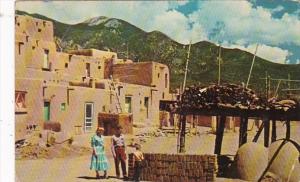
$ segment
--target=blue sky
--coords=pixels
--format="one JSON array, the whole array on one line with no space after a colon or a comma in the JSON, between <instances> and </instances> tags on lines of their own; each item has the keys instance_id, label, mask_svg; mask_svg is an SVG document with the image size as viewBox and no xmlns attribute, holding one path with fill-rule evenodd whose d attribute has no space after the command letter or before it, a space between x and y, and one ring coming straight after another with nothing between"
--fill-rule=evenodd
<instances>
[{"instance_id":1,"label":"blue sky","mask_svg":"<svg viewBox=\"0 0 300 182\"><path fill-rule=\"evenodd\" d=\"M76 1L72 2L57 1L53 2L29 1L16 3L16 9L22 10L31 13L38 13L65 23L73 24L78 23L97 16L104 16L122 19L141 28L146 31L158 30L164 33L173 39L181 43L186 44L191 40L193 43L204 40L213 42L229 48L237 48L248 51L253 53L257 43L259 46L257 54L261 57L277 63L287 63L291 64L300 63L300 0L261 0L239 1L235 0L217 1L199 1L191 0L189 1L157 1L153 2L147 1L98 1L80 2Z\"/></svg>"}]
</instances>

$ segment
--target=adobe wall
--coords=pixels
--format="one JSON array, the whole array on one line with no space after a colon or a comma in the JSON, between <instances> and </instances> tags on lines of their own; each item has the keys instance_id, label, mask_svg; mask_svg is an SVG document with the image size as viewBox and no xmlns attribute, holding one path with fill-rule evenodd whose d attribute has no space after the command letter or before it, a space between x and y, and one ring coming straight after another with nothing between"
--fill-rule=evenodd
<instances>
[{"instance_id":1,"label":"adobe wall","mask_svg":"<svg viewBox=\"0 0 300 182\"><path fill-rule=\"evenodd\" d=\"M160 97L163 100L170 100L172 96L169 93L169 84L170 86L169 79L170 75L168 66L164 65L160 63L153 62L153 64L152 71L153 69L152 78L152 85L155 85L158 91L159 91Z\"/></svg>"},{"instance_id":2,"label":"adobe wall","mask_svg":"<svg viewBox=\"0 0 300 182\"><path fill-rule=\"evenodd\" d=\"M115 134L116 132L116 128L117 126L121 126L122 128L122 133L127 134L132 134L133 132L133 127L132 114L121 114L103 113L98 113L98 125L104 128L105 129L104 134L106 136L111 136Z\"/></svg>"},{"instance_id":3,"label":"adobe wall","mask_svg":"<svg viewBox=\"0 0 300 182\"><path fill-rule=\"evenodd\" d=\"M144 165L145 165L142 170L140 180L143 181L171 182L196 182L211 181L215 181L216 177L217 167L217 155L191 155L169 154L161 154L145 153L144 156L145 160ZM129 178L133 178L134 169L133 154L129 154L129 160L128 164L129 172Z\"/></svg>"},{"instance_id":4,"label":"adobe wall","mask_svg":"<svg viewBox=\"0 0 300 182\"><path fill-rule=\"evenodd\" d=\"M53 23L50 21L43 20L31 17L30 16L16 15L15 18L15 31L22 34L27 35L31 37L35 37L37 39L46 41L53 42L54 40Z\"/></svg>"},{"instance_id":5,"label":"adobe wall","mask_svg":"<svg viewBox=\"0 0 300 182\"><path fill-rule=\"evenodd\" d=\"M152 62L144 62L146 63L142 63L122 64L117 64L113 65L113 78L115 79L119 79L121 83L122 82L134 84L144 85L147 86L151 86L152 82Z\"/></svg>"},{"instance_id":6,"label":"adobe wall","mask_svg":"<svg viewBox=\"0 0 300 182\"><path fill-rule=\"evenodd\" d=\"M111 94L108 86L104 89L94 88L94 83L98 83L104 80L105 61L113 56L117 58L117 54L113 52L97 50L95 49L74 51L69 53L57 52L53 34L53 26L52 22L41 20L26 16L16 15L15 65L16 91L26 91L25 101L27 112L20 114L16 113L16 127L18 132L28 124L32 122L42 126L44 121L43 110L45 100L50 102L50 120L60 122L62 126L62 130L73 132L76 126L84 125L84 106L85 102L94 102L93 130L97 127L97 112L116 112L116 96ZM115 65L119 73L122 88L119 95L122 108L125 108L125 96L132 96L132 106L133 122L142 122L149 121L155 124L159 124L159 101L162 97L162 87L157 84L156 87L151 87L153 79L153 61L148 63L120 64ZM49 69L44 69L44 63L45 50L48 50ZM144 97L149 97L149 107L148 118L144 104ZM90 78L86 78L86 63L90 64ZM92 88L87 88L79 85L89 83L90 79L92 82ZM66 108L63 112L61 108L61 104L66 104ZM134 82L136 78L139 82Z\"/></svg>"}]
</instances>

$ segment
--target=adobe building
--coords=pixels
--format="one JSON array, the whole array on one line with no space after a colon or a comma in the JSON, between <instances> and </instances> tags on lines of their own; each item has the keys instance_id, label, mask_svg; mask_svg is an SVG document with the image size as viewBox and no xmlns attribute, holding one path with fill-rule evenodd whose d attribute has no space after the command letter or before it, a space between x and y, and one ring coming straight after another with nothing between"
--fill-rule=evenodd
<instances>
[{"instance_id":1,"label":"adobe building","mask_svg":"<svg viewBox=\"0 0 300 182\"><path fill-rule=\"evenodd\" d=\"M26 134L26 129L30 126L38 126L43 129L45 123L58 122L61 126L61 130L72 133L79 130L80 133L93 132L98 125L98 117L99 113L113 113L117 114L121 113L130 115L132 122L147 122L155 125L159 125L159 104L161 100L167 100L171 98L171 94L169 94L169 70L167 66L156 62L149 62L135 63L118 59L116 53L107 51L103 51L94 49L70 51L67 53L57 51L54 39L53 26L52 22L34 18L27 16L16 15L15 18L15 71L15 106L16 140L21 138Z\"/></svg>"}]
</instances>

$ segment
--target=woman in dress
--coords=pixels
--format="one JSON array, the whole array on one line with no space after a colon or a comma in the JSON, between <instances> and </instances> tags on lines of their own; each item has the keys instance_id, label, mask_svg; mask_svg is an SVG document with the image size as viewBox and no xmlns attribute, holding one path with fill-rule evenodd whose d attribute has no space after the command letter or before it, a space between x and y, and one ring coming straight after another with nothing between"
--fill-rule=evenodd
<instances>
[{"instance_id":1,"label":"woman in dress","mask_svg":"<svg viewBox=\"0 0 300 182\"><path fill-rule=\"evenodd\" d=\"M100 127L98 127L96 131L96 133L91 139L91 144L93 151L92 157L91 158L91 162L90 169L96 171L96 178L100 178L99 173L99 171L104 171L104 178L108 178L107 177L108 161L104 150L104 145L103 134L104 128Z\"/></svg>"}]
</instances>

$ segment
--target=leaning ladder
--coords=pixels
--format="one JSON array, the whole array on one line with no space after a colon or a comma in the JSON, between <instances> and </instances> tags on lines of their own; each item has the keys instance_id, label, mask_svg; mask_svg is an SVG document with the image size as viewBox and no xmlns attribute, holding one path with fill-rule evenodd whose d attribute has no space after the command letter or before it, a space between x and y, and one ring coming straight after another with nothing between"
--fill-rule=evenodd
<instances>
[{"instance_id":1,"label":"leaning ladder","mask_svg":"<svg viewBox=\"0 0 300 182\"><path fill-rule=\"evenodd\" d=\"M110 76L110 85L109 87L111 92L113 92L116 97L116 107L117 113L122 113L122 110L120 102L119 96L116 90L116 86L112 76Z\"/></svg>"}]
</instances>

